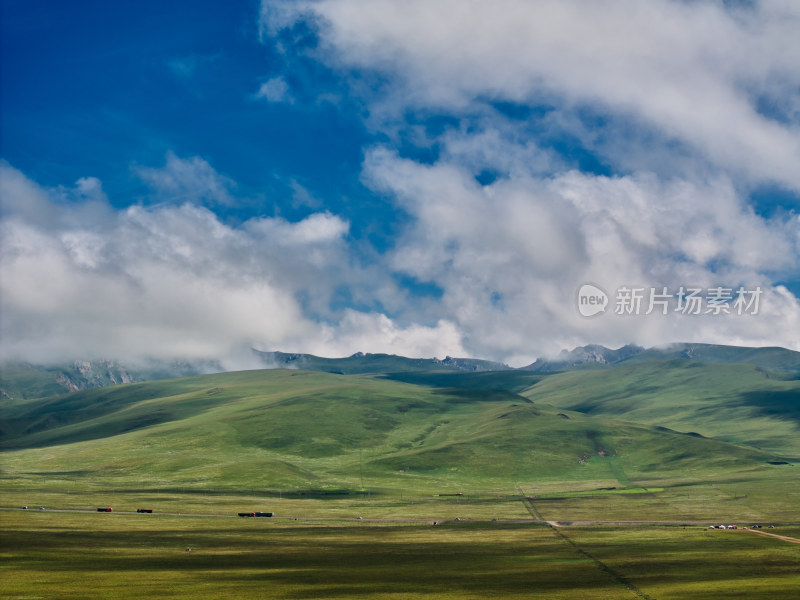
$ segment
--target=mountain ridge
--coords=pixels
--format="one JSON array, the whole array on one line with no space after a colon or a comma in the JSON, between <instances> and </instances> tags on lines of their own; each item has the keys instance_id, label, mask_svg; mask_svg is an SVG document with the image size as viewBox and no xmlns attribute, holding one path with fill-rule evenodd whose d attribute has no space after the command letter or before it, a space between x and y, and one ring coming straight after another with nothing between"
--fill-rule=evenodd
<instances>
[{"instance_id":1,"label":"mountain ridge","mask_svg":"<svg viewBox=\"0 0 800 600\"><path fill-rule=\"evenodd\" d=\"M715 363L738 363L755 365L779 378L800 379L800 352L778 347L748 347L692 343L677 343L665 346L646 348L630 343L614 350L598 344L590 344L563 351L553 359L539 358L534 363L515 369L502 363L474 358L410 358L391 354L358 352L347 357L327 358L310 354L252 350L256 367L298 369L339 374L418 373L436 371L453 373L524 372L547 374L576 370L606 368L661 359L679 359ZM0 402L10 402L61 395L71 392L125 383L144 382L229 371L218 361L155 361L142 365L128 365L120 361L104 360L78 360L61 364L36 365L28 362L10 361L0 364Z\"/></svg>"}]
</instances>

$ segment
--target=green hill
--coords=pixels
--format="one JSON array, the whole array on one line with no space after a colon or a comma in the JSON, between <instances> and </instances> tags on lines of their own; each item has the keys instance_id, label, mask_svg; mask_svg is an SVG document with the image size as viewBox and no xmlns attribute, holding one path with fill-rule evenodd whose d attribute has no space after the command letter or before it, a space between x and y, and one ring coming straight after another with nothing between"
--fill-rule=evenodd
<instances>
[{"instance_id":1,"label":"green hill","mask_svg":"<svg viewBox=\"0 0 800 600\"><path fill-rule=\"evenodd\" d=\"M734 363L751 365L759 367L770 372L791 378L800 378L800 352L778 347L765 347L757 348L691 343L681 343L658 348L652 348L633 355L619 364L630 364L646 362L657 359L681 359L711 363L730 364Z\"/></svg>"},{"instance_id":2,"label":"green hill","mask_svg":"<svg viewBox=\"0 0 800 600\"><path fill-rule=\"evenodd\" d=\"M428 490L473 488L507 490L544 481L574 481L590 487L635 488L638 479L715 476L762 468L775 456L753 448L649 426L551 407L551 395L541 392L564 376L546 378L525 392L533 400L503 389L477 389L479 379L486 376L489 387L498 387L500 374L461 374L473 388L457 387L455 377L445 381L449 387L434 387L370 376L349 376L293 370L270 370L210 375L89 390L57 398L27 402L3 411L2 460L6 472L42 473L55 480L80 474L81 481L120 488L166 489L177 485L205 489L284 489L307 490L378 488ZM519 384L519 374L511 373L508 388Z\"/></svg>"},{"instance_id":3,"label":"green hill","mask_svg":"<svg viewBox=\"0 0 800 600\"><path fill-rule=\"evenodd\" d=\"M744 444L770 452L800 457L800 382L777 379L759 367L752 365L728 364L710 364L684 359L664 359L634 364L623 364L612 369L568 372L548 377L521 393L535 402L546 402L563 409L578 411L586 415L612 418L693 433L738 444Z\"/></svg>"},{"instance_id":4,"label":"green hill","mask_svg":"<svg viewBox=\"0 0 800 600\"><path fill-rule=\"evenodd\" d=\"M68 363L41 365L15 361L0 362L0 405L31 399L50 397L78 391L126 383L160 380L226 371L219 361L146 361L140 364L127 364L106 360L76 360ZM371 374L401 372L470 372L507 371L511 368L503 364L479 359L447 357L441 360L434 358L408 358L396 355L361 353L342 358L325 358L308 354L252 351L252 361L266 368L288 368L342 374Z\"/></svg>"},{"instance_id":5,"label":"green hill","mask_svg":"<svg viewBox=\"0 0 800 600\"><path fill-rule=\"evenodd\" d=\"M646 349L631 344L615 350L596 345L589 345L562 352L554 359L541 359L521 369L512 369L505 364L472 358L409 358L397 355L360 353L341 358L329 358L297 353L251 351L251 360L265 368L282 368L342 374L388 374L395 379L436 382L440 376L445 379L464 374L477 375L475 379L459 379L460 385L479 388L491 379L498 388L519 391L524 381L529 373L543 375L567 371L604 369L668 358L726 364L735 363L756 365L777 378L800 379L800 353L782 348L752 348L703 344L674 344L667 347ZM41 365L19 362L0 363L0 406L21 401L60 395L70 392L133 382L143 382L225 371L220 361L147 361L135 365L106 360L77 360L63 364ZM520 376L508 378L512 370Z\"/></svg>"}]
</instances>

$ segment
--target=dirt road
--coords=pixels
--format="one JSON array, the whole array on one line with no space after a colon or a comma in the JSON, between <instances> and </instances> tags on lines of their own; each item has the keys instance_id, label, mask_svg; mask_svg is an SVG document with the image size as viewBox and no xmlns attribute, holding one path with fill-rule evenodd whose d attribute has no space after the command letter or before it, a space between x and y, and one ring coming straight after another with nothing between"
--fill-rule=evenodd
<instances>
[{"instance_id":1,"label":"dirt road","mask_svg":"<svg viewBox=\"0 0 800 600\"><path fill-rule=\"evenodd\" d=\"M777 535L779 534L770 533L759 530L749 529L750 532L765 536L777 538L791 543L796 543L800 544L800 539L795 538L787 536Z\"/></svg>"}]
</instances>

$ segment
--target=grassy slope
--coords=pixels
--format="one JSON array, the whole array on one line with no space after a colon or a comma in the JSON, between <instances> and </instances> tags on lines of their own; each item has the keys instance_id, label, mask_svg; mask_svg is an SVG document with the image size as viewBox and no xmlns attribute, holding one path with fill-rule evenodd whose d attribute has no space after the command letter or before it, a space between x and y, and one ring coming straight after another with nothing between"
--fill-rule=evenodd
<instances>
[{"instance_id":1,"label":"grassy slope","mask_svg":"<svg viewBox=\"0 0 800 600\"><path fill-rule=\"evenodd\" d=\"M571 372L551 376L523 392L524 396L537 402L546 402L563 409L579 411L588 415L609 417L686 432L692 432L738 444L746 444L780 456L800 457L800 382L774 379L757 367L748 365L711 364L675 359L653 361L606 370Z\"/></svg>"},{"instance_id":2,"label":"grassy slope","mask_svg":"<svg viewBox=\"0 0 800 600\"><path fill-rule=\"evenodd\" d=\"M230 373L93 390L18 406L6 422L17 434L4 436L5 452L2 459L7 472L48 473L50 480L80 472L86 479L122 487L167 488L174 485L226 489L324 489L338 486L350 489L367 487L435 491L442 489L513 489L546 480L589 483L589 487L633 487L635 479L718 475L761 468L770 457L753 449L639 425L555 409L509 392L427 387L378 378L283 370Z\"/></svg>"},{"instance_id":3,"label":"grassy slope","mask_svg":"<svg viewBox=\"0 0 800 600\"><path fill-rule=\"evenodd\" d=\"M671 345L663 348L650 348L626 360L622 364L630 364L646 362L658 359L668 359L677 358L712 363L729 363L753 365L772 372L786 376L800 377L800 352L778 347L770 347L756 348L707 344L693 344L684 343Z\"/></svg>"}]
</instances>

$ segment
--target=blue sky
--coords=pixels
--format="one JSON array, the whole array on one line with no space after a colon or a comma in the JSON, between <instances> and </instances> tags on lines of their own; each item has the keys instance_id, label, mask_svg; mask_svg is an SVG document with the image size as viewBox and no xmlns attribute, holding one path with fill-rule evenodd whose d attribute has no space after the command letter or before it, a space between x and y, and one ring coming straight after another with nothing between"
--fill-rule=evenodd
<instances>
[{"instance_id":1,"label":"blue sky","mask_svg":"<svg viewBox=\"0 0 800 600\"><path fill-rule=\"evenodd\" d=\"M800 44L796 39L800 9L791 2L699 2L614 0L601 6L572 1L409 1L70 2L4 0L2 26L2 331L4 356L38 360L91 357L222 358L239 365L251 347L335 356L361 351L423 356L468 355L522 364L559 349L587 343L653 345L684 341L800 347ZM667 314L615 314L616 291L627 286L677 295L681 288L762 290L757 314L684 314L673 304ZM608 311L588 319L578 312L576 293L585 282L599 286L611 298Z\"/></svg>"}]
</instances>

